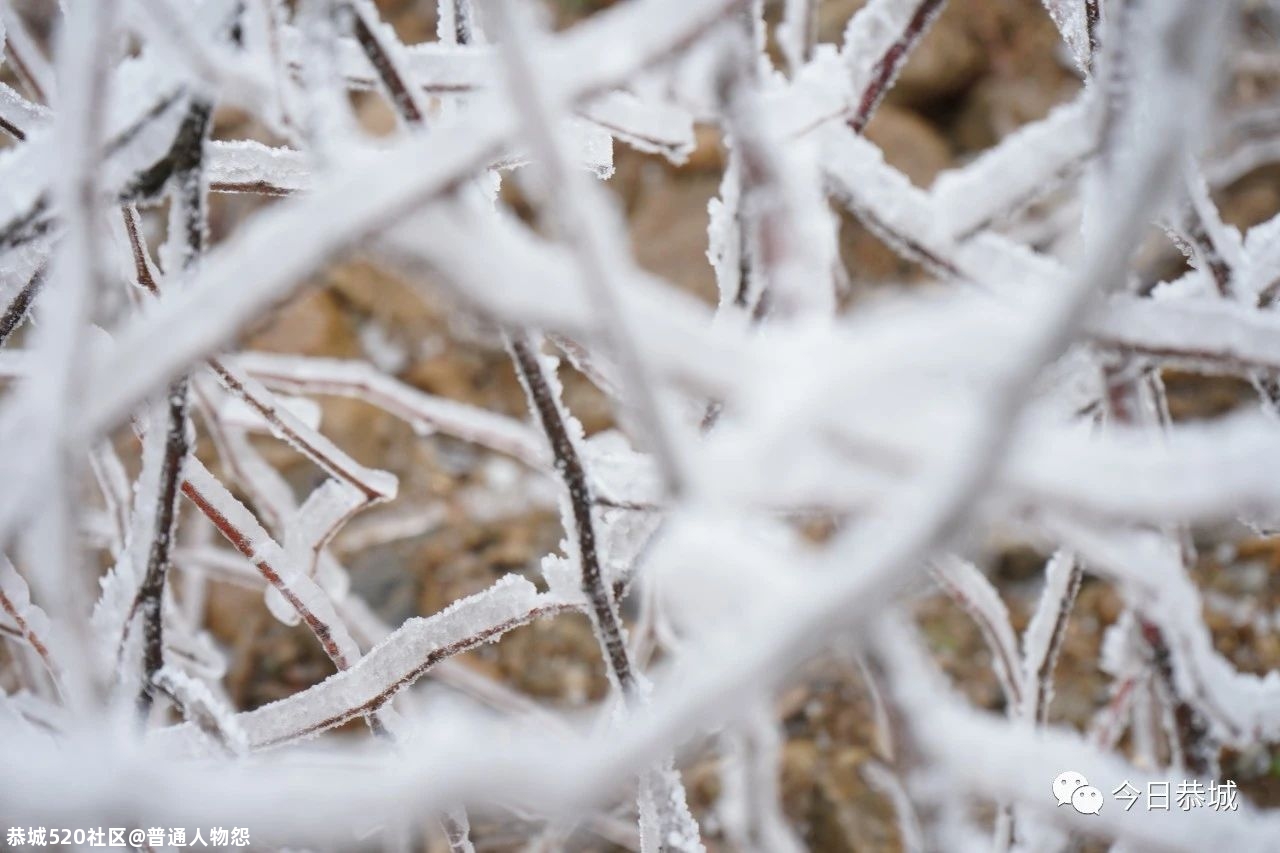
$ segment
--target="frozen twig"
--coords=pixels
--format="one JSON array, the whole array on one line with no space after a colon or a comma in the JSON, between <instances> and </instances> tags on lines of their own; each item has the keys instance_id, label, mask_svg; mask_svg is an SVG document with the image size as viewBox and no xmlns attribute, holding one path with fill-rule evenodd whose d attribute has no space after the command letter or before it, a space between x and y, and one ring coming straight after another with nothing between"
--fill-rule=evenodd
<instances>
[{"instance_id":1,"label":"frozen twig","mask_svg":"<svg viewBox=\"0 0 1280 853\"><path fill-rule=\"evenodd\" d=\"M49 646L50 623L47 615L30 601L28 586L5 555L0 555L0 609L13 627L14 635L22 640L34 651L56 683L60 683L62 675Z\"/></svg>"},{"instance_id":2,"label":"frozen twig","mask_svg":"<svg viewBox=\"0 0 1280 853\"><path fill-rule=\"evenodd\" d=\"M1049 709L1053 694L1054 671L1064 641L1068 621L1081 581L1081 569L1072 554L1060 552L1053 556L1046 567L1044 588L1023 638L1023 682L1027 687L1020 713L1024 718L1043 725L1047 722Z\"/></svg>"},{"instance_id":3,"label":"frozen twig","mask_svg":"<svg viewBox=\"0 0 1280 853\"><path fill-rule=\"evenodd\" d=\"M381 21L371 0L345 0L345 5L351 17L355 38L373 66L383 88L394 104L398 113L410 126L422 126L426 120L426 109L410 75L406 72L401 54L403 49L390 26Z\"/></svg>"},{"instance_id":4,"label":"frozen twig","mask_svg":"<svg viewBox=\"0 0 1280 853\"><path fill-rule=\"evenodd\" d=\"M458 184L489 161L517 131L513 119L490 109L475 109L467 129L402 141L371 163L332 175L310 195L256 216L254 226L210 253L192 286L164 301L160 309L122 329L116 354L99 369L116 381L89 384L96 390L88 401L84 429L94 434L115 426L154 387L220 346L258 312L294 290L305 276L365 235L385 228ZM641 5L623 5L560 37L546 61L557 68L592 68L592 74L558 80L554 99L564 103L579 103L610 89L645 67L661 60L720 21L738 0L647 0ZM176 325L191 326L193 334L159 346L157 334ZM294 244L293 251L282 256L276 249L283 240Z\"/></svg>"},{"instance_id":5,"label":"frozen twig","mask_svg":"<svg viewBox=\"0 0 1280 853\"><path fill-rule=\"evenodd\" d=\"M1011 714L1018 712L1029 683L1020 664L1017 642L1010 623L1008 612L995 589L978 568L971 563L957 559L946 559L935 567L935 576L949 595L977 624L993 656L993 667L1005 693L1006 705Z\"/></svg>"},{"instance_id":6,"label":"frozen twig","mask_svg":"<svg viewBox=\"0 0 1280 853\"><path fill-rule=\"evenodd\" d=\"M493 6L494 22L503 41L507 84L538 159L542 186L556 227L573 248L594 308L606 330L624 383L628 409L644 427L644 435L670 494L680 494L688 485L668 416L648 365L642 359L634 341L636 333L620 304L619 293L625 281L627 251L622 226L605 197L571 163L557 134L554 91L541 78L543 72L531 63L524 42L529 23L520 26L516 9L510 0L498 0Z\"/></svg>"},{"instance_id":7,"label":"frozen twig","mask_svg":"<svg viewBox=\"0 0 1280 853\"><path fill-rule=\"evenodd\" d=\"M561 514L576 543L571 552L579 566L582 593L612 682L632 711L644 703L645 685L632 660L613 591L603 573L593 512L592 492L577 444L580 425L569 419L558 394L559 384L544 364L535 339L515 334L508 336L508 346L532 410L546 435L566 494L567 511ZM641 781L642 843L647 835L656 850L701 851L698 828L686 804L683 786L674 770L661 766L645 773ZM653 809L655 825L646 829L645 809Z\"/></svg>"},{"instance_id":8,"label":"frozen twig","mask_svg":"<svg viewBox=\"0 0 1280 853\"><path fill-rule=\"evenodd\" d=\"M180 484L184 478L183 469L193 441L188 411L189 380L182 376L169 384L163 418L153 419L151 429L165 429L163 458L156 474L154 526L149 535L150 549L134 607L142 621L143 647L143 680L138 702L144 716L149 711L154 695L156 674L165 667L162 610L176 532ZM177 266L174 278L187 275L196 268L205 248L208 223L203 169L204 147L214 107L207 101L193 100L178 135L183 147L175 151L171 194L170 239ZM146 248L138 239L135 217L125 210L139 282L149 278L153 291L157 286L152 273L139 253L146 257Z\"/></svg>"},{"instance_id":9,"label":"frozen twig","mask_svg":"<svg viewBox=\"0 0 1280 853\"><path fill-rule=\"evenodd\" d=\"M558 395L554 389L559 386L549 376L535 341L526 336L512 334L509 341L512 358L534 414L547 436L556 469L563 481L569 508L566 518L575 543L574 553L580 566L582 592L590 607L590 612L612 681L630 703L639 700L639 684L627 647L616 603L602 570L596 538L595 522L592 516L592 493L577 444L578 438L573 435Z\"/></svg>"},{"instance_id":10,"label":"frozen twig","mask_svg":"<svg viewBox=\"0 0 1280 853\"><path fill-rule=\"evenodd\" d=\"M159 483L155 493L157 503L146 570L138 589L135 608L142 621L144 650L143 669L143 688L139 698L139 704L144 713L150 708L154 693L154 677L164 667L162 606L177 524L179 488L191 442L189 422L187 416L187 388L184 380L169 388L164 421L157 419L151 426L157 430L163 423L165 431L164 454L158 473Z\"/></svg>"},{"instance_id":11,"label":"frozen twig","mask_svg":"<svg viewBox=\"0 0 1280 853\"><path fill-rule=\"evenodd\" d=\"M3 25L6 62L13 67L17 75L34 99L40 103L51 104L57 99L57 85L52 67L28 29L26 24L13 8L11 3L0 4L0 21Z\"/></svg>"},{"instance_id":12,"label":"frozen twig","mask_svg":"<svg viewBox=\"0 0 1280 853\"><path fill-rule=\"evenodd\" d=\"M26 284L8 305L0 319L0 346L4 346L12 335L26 320L30 312L32 305L46 278L46 269L42 266L31 277Z\"/></svg>"},{"instance_id":13,"label":"frozen twig","mask_svg":"<svg viewBox=\"0 0 1280 853\"><path fill-rule=\"evenodd\" d=\"M882 30L892 30L896 36L867 70L857 79L862 85L861 95L852 114L847 117L847 125L856 133L862 133L871 119L876 108L892 86L912 52L944 7L946 0L874 0L853 21L846 35L846 53L850 61L865 62L865 52L861 50L860 38L883 38ZM858 26L864 18L867 23L865 29Z\"/></svg>"}]
</instances>

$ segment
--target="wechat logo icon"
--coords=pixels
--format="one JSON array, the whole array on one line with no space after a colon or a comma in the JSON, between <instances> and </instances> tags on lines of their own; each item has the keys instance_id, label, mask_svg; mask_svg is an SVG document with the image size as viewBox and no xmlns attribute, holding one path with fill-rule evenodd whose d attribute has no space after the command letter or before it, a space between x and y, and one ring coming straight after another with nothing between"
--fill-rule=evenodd
<instances>
[{"instance_id":1,"label":"wechat logo icon","mask_svg":"<svg viewBox=\"0 0 1280 853\"><path fill-rule=\"evenodd\" d=\"M1059 774L1052 783L1052 791L1059 807L1070 804L1079 814L1096 814L1102 809L1103 799L1100 789L1089 785L1083 774L1073 771L1066 771Z\"/></svg>"}]
</instances>

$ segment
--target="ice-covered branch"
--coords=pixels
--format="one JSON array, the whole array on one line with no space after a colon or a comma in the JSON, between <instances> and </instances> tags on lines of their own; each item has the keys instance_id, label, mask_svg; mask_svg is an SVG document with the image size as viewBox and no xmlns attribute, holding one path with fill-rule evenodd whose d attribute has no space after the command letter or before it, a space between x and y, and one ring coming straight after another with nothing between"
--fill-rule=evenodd
<instances>
[{"instance_id":1,"label":"ice-covered branch","mask_svg":"<svg viewBox=\"0 0 1280 853\"><path fill-rule=\"evenodd\" d=\"M530 60L522 32L538 29L521 20L511 0L496 0L493 18L503 42L507 85L539 163L538 176L551 222L572 249L592 306L606 332L623 381L629 413L644 429L644 438L671 494L678 494L688 487L676 435L650 368L642 358L635 342L637 333L627 312L623 310L619 294L627 278L628 252L624 230L616 211L598 188L572 166L557 132L554 88Z\"/></svg>"},{"instance_id":2,"label":"ice-covered branch","mask_svg":"<svg viewBox=\"0 0 1280 853\"><path fill-rule=\"evenodd\" d=\"M862 93L846 123L857 134L865 129L878 105L893 85L911 53L943 9L946 0L873 0L852 21L845 35L844 53ZM867 65L869 57L875 58Z\"/></svg>"},{"instance_id":3,"label":"ice-covered branch","mask_svg":"<svg viewBox=\"0 0 1280 853\"><path fill-rule=\"evenodd\" d=\"M551 462L542 439L524 424L501 415L423 392L380 371L367 362L293 357L251 352L236 356L235 363L249 375L268 386L295 394L335 395L364 400L383 409L423 433L439 432L503 453L534 467L545 467Z\"/></svg>"},{"instance_id":4,"label":"ice-covered branch","mask_svg":"<svg viewBox=\"0 0 1280 853\"><path fill-rule=\"evenodd\" d=\"M485 591L459 601L432 617L409 620L358 661L318 685L257 710L237 715L234 722L244 733L251 750L276 746L313 736L383 707L400 691L408 687L442 660L495 640L508 631L541 617L581 608L581 603L538 593L531 583L516 576L509 576ZM185 741L192 732L185 729L170 729L157 736L165 740Z\"/></svg>"},{"instance_id":5,"label":"ice-covered branch","mask_svg":"<svg viewBox=\"0 0 1280 853\"><path fill-rule=\"evenodd\" d=\"M220 346L262 310L294 290L309 273L368 234L383 230L485 166L517 132L514 120L491 104L475 103L467 127L402 141L373 161L339 171L308 195L255 216L253 225L210 253L192 286L164 300L160 308L120 332L116 353L99 371L113 382L92 382L84 428L94 434L118 424L128 411L155 387ZM556 74L552 101L569 104L584 101L623 82L638 71L664 58L717 23L737 0L708 0L691 4L678 0L647 0L641 4L619 6L561 35L543 60L549 69L591 69L590 75ZM193 334L159 344L164 328L189 327ZM276 249L284 241L293 249L283 256Z\"/></svg>"}]
</instances>

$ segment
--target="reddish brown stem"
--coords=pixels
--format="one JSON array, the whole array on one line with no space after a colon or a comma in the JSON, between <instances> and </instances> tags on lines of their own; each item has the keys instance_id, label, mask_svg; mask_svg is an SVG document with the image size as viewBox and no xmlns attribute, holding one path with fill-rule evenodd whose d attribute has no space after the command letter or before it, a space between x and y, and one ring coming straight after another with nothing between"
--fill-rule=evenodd
<instances>
[{"instance_id":1,"label":"reddish brown stem","mask_svg":"<svg viewBox=\"0 0 1280 853\"><path fill-rule=\"evenodd\" d=\"M191 449L189 415L189 379L185 375L169 385L164 454L160 470L154 528L146 572L135 599L134 610L141 614L143 637L143 683L138 699L139 710L145 716L152 706L155 693L155 677L163 667L163 601L178 517L178 494L184 463ZM182 216L182 266L185 271L193 269L204 251L207 222L206 196L200 184L205 140L208 134L212 115L212 103L196 98L191 104L171 150L173 205L177 205ZM132 216L125 216L139 279L148 278L154 291L156 285L144 255L145 251Z\"/></svg>"},{"instance_id":2,"label":"reddish brown stem","mask_svg":"<svg viewBox=\"0 0 1280 853\"><path fill-rule=\"evenodd\" d=\"M56 682L58 678L59 671L54 662L46 642L33 630L28 622L6 594L0 589L0 609L13 621L16 631L15 636L23 640L34 650Z\"/></svg>"},{"instance_id":3,"label":"reddish brown stem","mask_svg":"<svg viewBox=\"0 0 1280 853\"><path fill-rule=\"evenodd\" d=\"M370 484L355 467L354 461L334 455L298 431L271 400L263 398L247 386L239 373L216 358L210 358L207 363L224 385L264 419L279 436L297 448L317 465L338 480L355 488L363 495L366 503L371 503L392 497L388 492Z\"/></svg>"},{"instance_id":4,"label":"reddish brown stem","mask_svg":"<svg viewBox=\"0 0 1280 853\"><path fill-rule=\"evenodd\" d=\"M509 337L509 346L515 367L525 389L531 409L548 438L557 470L568 494L581 571L581 587L589 605L589 612L601 639L602 650L612 676L627 700L633 699L637 684L614 599L604 577L599 558L594 521L591 514L592 498L587 475L574 441L566 425L557 399L532 341L523 335L513 334Z\"/></svg>"},{"instance_id":5,"label":"reddish brown stem","mask_svg":"<svg viewBox=\"0 0 1280 853\"><path fill-rule=\"evenodd\" d=\"M853 115L848 118L848 125L856 133L862 133L869 122L876 108L893 85L911 53L925 35L945 4L946 0L921 0L900 36L874 65L871 80L864 91Z\"/></svg>"},{"instance_id":6,"label":"reddish brown stem","mask_svg":"<svg viewBox=\"0 0 1280 853\"><path fill-rule=\"evenodd\" d=\"M368 21L357 3L348 3L348 10L353 20L354 36L373 67L385 91L392 101L398 114L411 126L420 127L425 123L425 118L412 92L410 83L402 78L396 65L382 41L380 34L374 31L372 22Z\"/></svg>"},{"instance_id":7,"label":"reddish brown stem","mask_svg":"<svg viewBox=\"0 0 1280 853\"><path fill-rule=\"evenodd\" d=\"M139 711L144 715L150 710L154 697L154 677L163 667L163 630L162 605L178 518L178 485L181 481L183 465L190 450L189 423L187 416L188 394L187 380L183 378L174 382L169 389L167 415L167 432L159 480L155 523L146 572L137 594L134 609L142 616L143 646L143 685L138 698Z\"/></svg>"},{"instance_id":8,"label":"reddish brown stem","mask_svg":"<svg viewBox=\"0 0 1280 853\"><path fill-rule=\"evenodd\" d=\"M188 480L182 483L182 492L206 517L232 546L255 566L261 575L288 601L319 641L325 652L339 669L348 669L349 662L334 640L328 625L315 615L282 579L278 571L258 553L250 539L222 514L208 498Z\"/></svg>"},{"instance_id":9,"label":"reddish brown stem","mask_svg":"<svg viewBox=\"0 0 1280 853\"><path fill-rule=\"evenodd\" d=\"M27 283L19 292L0 317L0 347L4 346L12 335L25 321L29 315L33 303L43 285L46 278L46 268L43 264L32 276Z\"/></svg>"}]
</instances>

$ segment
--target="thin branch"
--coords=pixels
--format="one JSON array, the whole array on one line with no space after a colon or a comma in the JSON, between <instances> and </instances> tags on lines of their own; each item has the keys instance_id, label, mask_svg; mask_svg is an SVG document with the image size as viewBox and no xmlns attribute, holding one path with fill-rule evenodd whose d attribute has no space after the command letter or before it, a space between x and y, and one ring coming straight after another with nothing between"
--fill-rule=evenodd
<instances>
[{"instance_id":1,"label":"thin branch","mask_svg":"<svg viewBox=\"0 0 1280 853\"><path fill-rule=\"evenodd\" d=\"M1005 694L1007 711L1011 716L1018 712L1027 689L1008 612L997 591L975 565L957 558L938 561L934 569L934 575L947 593L969 616L977 625L992 656L992 665Z\"/></svg>"},{"instance_id":2,"label":"thin branch","mask_svg":"<svg viewBox=\"0 0 1280 853\"><path fill-rule=\"evenodd\" d=\"M0 318L0 347L4 346L15 331L27 320L33 304L41 289L47 277L47 266L41 265L10 303Z\"/></svg>"},{"instance_id":3,"label":"thin branch","mask_svg":"<svg viewBox=\"0 0 1280 853\"><path fill-rule=\"evenodd\" d=\"M5 41L5 62L12 66L17 77L28 91L37 101L47 105L52 103L57 94L54 71L21 17L9 2L0 4L0 15Z\"/></svg>"},{"instance_id":4,"label":"thin branch","mask_svg":"<svg viewBox=\"0 0 1280 853\"><path fill-rule=\"evenodd\" d=\"M142 618L143 650L143 680L137 703L144 720L154 702L156 676L164 667L164 623L162 611L178 517L179 485L184 479L183 468L193 445L189 411L189 379L184 376L169 385L163 425L165 432L164 454L158 473L154 528L145 572L133 608ZM193 100L176 138L171 160L173 165L171 212L171 242L179 247L177 260L184 275L194 270L204 252L207 227L207 203L202 171L204 144L211 122L213 106L209 101ZM157 293L157 285L136 225L136 212L124 211L138 279ZM161 429L161 420L153 418L150 429Z\"/></svg>"},{"instance_id":5,"label":"thin branch","mask_svg":"<svg viewBox=\"0 0 1280 853\"><path fill-rule=\"evenodd\" d=\"M420 431L440 432L488 448L516 459L535 469L549 468L550 459L544 440L524 424L510 418L462 403L428 394L379 370L366 362L319 358L300 358L250 351L236 356L234 362L246 373L271 388L295 394L335 395L362 400L376 406Z\"/></svg>"},{"instance_id":6,"label":"thin branch","mask_svg":"<svg viewBox=\"0 0 1280 853\"><path fill-rule=\"evenodd\" d=\"M688 485L672 430L649 367L638 352L631 320L620 304L630 262L624 226L604 196L570 162L556 128L561 117L555 112L556 101L542 71L533 65L523 43L530 23L520 26L518 10L505 0L493 6L493 18L502 40L506 79L540 169L544 206L551 212L558 230L572 248L593 308L609 335L609 342L624 381L630 410L642 426L647 442L670 495L681 495Z\"/></svg>"},{"instance_id":7,"label":"thin branch","mask_svg":"<svg viewBox=\"0 0 1280 853\"><path fill-rule=\"evenodd\" d=\"M247 736L249 749L258 750L307 738L384 708L399 692L407 688L441 662L492 641L515 628L544 617L582 609L582 604L538 593L531 583L511 574L482 592L459 600L435 615L410 619L364 657L315 686L236 717ZM160 736L182 738L182 730L170 730Z\"/></svg>"},{"instance_id":8,"label":"thin branch","mask_svg":"<svg viewBox=\"0 0 1280 853\"><path fill-rule=\"evenodd\" d=\"M0 127L18 142L25 141L32 133L43 130L50 125L51 111L27 100L15 90L0 82Z\"/></svg>"},{"instance_id":9,"label":"thin branch","mask_svg":"<svg viewBox=\"0 0 1280 853\"><path fill-rule=\"evenodd\" d=\"M409 76L404 72L403 63L397 55L403 48L389 27L378 18L377 10L369 0L345 0L344 5L352 20L352 26L356 40L374 68L385 91L390 98L398 114L412 127L422 127L426 120L426 111Z\"/></svg>"},{"instance_id":10,"label":"thin branch","mask_svg":"<svg viewBox=\"0 0 1280 853\"><path fill-rule=\"evenodd\" d=\"M288 562L284 551L241 504L196 459L190 458L181 491L206 516L229 543L255 566L264 579L282 595L316 637L327 655L339 669L347 669L350 661L359 657L358 649L338 620L328 597L299 569Z\"/></svg>"},{"instance_id":11,"label":"thin branch","mask_svg":"<svg viewBox=\"0 0 1280 853\"><path fill-rule=\"evenodd\" d=\"M1101 0L1083 0L1084 8L1085 25L1088 43L1088 70L1091 74L1095 67L1101 51L1102 5Z\"/></svg>"},{"instance_id":12,"label":"thin branch","mask_svg":"<svg viewBox=\"0 0 1280 853\"><path fill-rule=\"evenodd\" d=\"M1142 638L1146 642L1152 657L1151 665L1156 676L1162 700L1168 705L1173 716L1174 743L1170 744L1176 755L1180 756L1186 770L1196 777L1216 778L1219 774L1218 747L1204 714L1180 694L1172 662L1172 658L1164 630L1154 622L1139 618L1139 625Z\"/></svg>"},{"instance_id":13,"label":"thin branch","mask_svg":"<svg viewBox=\"0 0 1280 853\"><path fill-rule=\"evenodd\" d=\"M557 471L563 482L569 511L562 514L576 541L575 555L579 566L581 590L614 687L619 690L627 707L634 709L644 702L642 686L630 655L615 597L602 570L592 509L592 493L584 467L554 380L542 360L537 339L516 333L507 334L507 344L530 406L547 436ZM640 787L641 835L656 833L657 850L702 850L698 827L688 809L683 786L668 760L642 774Z\"/></svg>"},{"instance_id":14,"label":"thin branch","mask_svg":"<svg viewBox=\"0 0 1280 853\"><path fill-rule=\"evenodd\" d=\"M164 456L159 473L154 532L149 552L146 573L138 590L135 608L142 620L143 642L143 684L138 700L139 712L145 717L152 705L155 690L154 677L164 666L163 651L164 647L162 605L178 518L178 484L182 481L185 461L191 449L190 425L187 416L187 384L185 378L170 388L166 410ZM153 430L161 427L158 420L152 423Z\"/></svg>"},{"instance_id":15,"label":"thin branch","mask_svg":"<svg viewBox=\"0 0 1280 853\"><path fill-rule=\"evenodd\" d=\"M393 475L361 465L322 434L310 428L288 409L279 405L272 394L234 365L219 358L210 358L207 363L221 383L265 420L276 435L293 446L324 471L361 494L365 505L393 498L396 493L396 481Z\"/></svg>"},{"instance_id":16,"label":"thin branch","mask_svg":"<svg viewBox=\"0 0 1280 853\"><path fill-rule=\"evenodd\" d=\"M1037 606L1023 637L1023 681L1028 687L1021 716L1040 725L1046 725L1053 692L1053 676L1065 638L1068 621L1079 591L1083 571L1073 555L1060 553L1053 556L1046 567L1044 588Z\"/></svg>"},{"instance_id":17,"label":"thin branch","mask_svg":"<svg viewBox=\"0 0 1280 853\"><path fill-rule=\"evenodd\" d=\"M49 646L50 640L47 633L50 624L47 615L30 600L28 587L6 556L0 554L0 608L13 624L15 635L25 642L38 656L60 690L62 689L62 671L56 662Z\"/></svg>"},{"instance_id":18,"label":"thin branch","mask_svg":"<svg viewBox=\"0 0 1280 853\"><path fill-rule=\"evenodd\" d=\"M233 713L222 705L211 693L205 685L170 667L166 667L155 673L152 679L156 689L166 695L181 712L186 719L215 741L228 757L243 756L247 751L247 739L236 723Z\"/></svg>"},{"instance_id":19,"label":"thin branch","mask_svg":"<svg viewBox=\"0 0 1280 853\"><path fill-rule=\"evenodd\" d=\"M851 115L846 120L848 127L856 133L862 133L871 119L875 110L893 85L910 55L928 31L944 7L946 0L918 0L900 35L874 64L870 76Z\"/></svg>"},{"instance_id":20,"label":"thin branch","mask_svg":"<svg viewBox=\"0 0 1280 853\"><path fill-rule=\"evenodd\" d=\"M784 5L783 22L777 34L778 41L782 49L793 78L811 58L817 40L818 22L818 0L786 0Z\"/></svg>"},{"instance_id":21,"label":"thin branch","mask_svg":"<svg viewBox=\"0 0 1280 853\"><path fill-rule=\"evenodd\" d=\"M516 370L527 395L530 407L547 437L556 469L563 481L570 509L567 521L571 521L581 573L581 584L612 680L630 704L638 700L638 685L615 602L601 566L592 511L592 497L587 475L558 399L536 347L536 342L525 335L509 333L508 344Z\"/></svg>"},{"instance_id":22,"label":"thin branch","mask_svg":"<svg viewBox=\"0 0 1280 853\"><path fill-rule=\"evenodd\" d=\"M1193 165L1189 168L1187 179L1189 199L1183 207L1181 222L1174 225L1176 242L1187 258L1210 275L1220 295L1226 299L1237 296L1234 278L1240 254L1239 237L1222 222L1220 212L1210 196L1207 184L1197 168Z\"/></svg>"},{"instance_id":23,"label":"thin branch","mask_svg":"<svg viewBox=\"0 0 1280 853\"><path fill-rule=\"evenodd\" d=\"M1218 746L1208 726L1205 714L1185 696L1175 675L1169 639L1165 629L1155 620L1145 618L1139 613L1137 617L1138 633L1150 656L1149 668L1152 673L1154 694L1170 718L1168 741L1173 764L1185 763L1186 768L1198 776L1216 776ZM1120 422L1144 422L1157 429L1167 429L1167 424L1160 423L1159 414L1165 410L1165 406L1155 406L1154 418L1149 414L1145 418L1138 412L1143 408L1136 400L1144 390L1159 397L1164 392L1157 380L1142 376L1122 386L1113 394L1112 415ZM1183 564L1188 564L1192 558L1185 547L1180 549ZM1204 702L1204 707L1211 709L1212 705Z\"/></svg>"},{"instance_id":24,"label":"thin branch","mask_svg":"<svg viewBox=\"0 0 1280 853\"><path fill-rule=\"evenodd\" d=\"M445 0L451 4L452 11L454 44L465 45L474 43L475 26L473 6L470 0Z\"/></svg>"}]
</instances>

